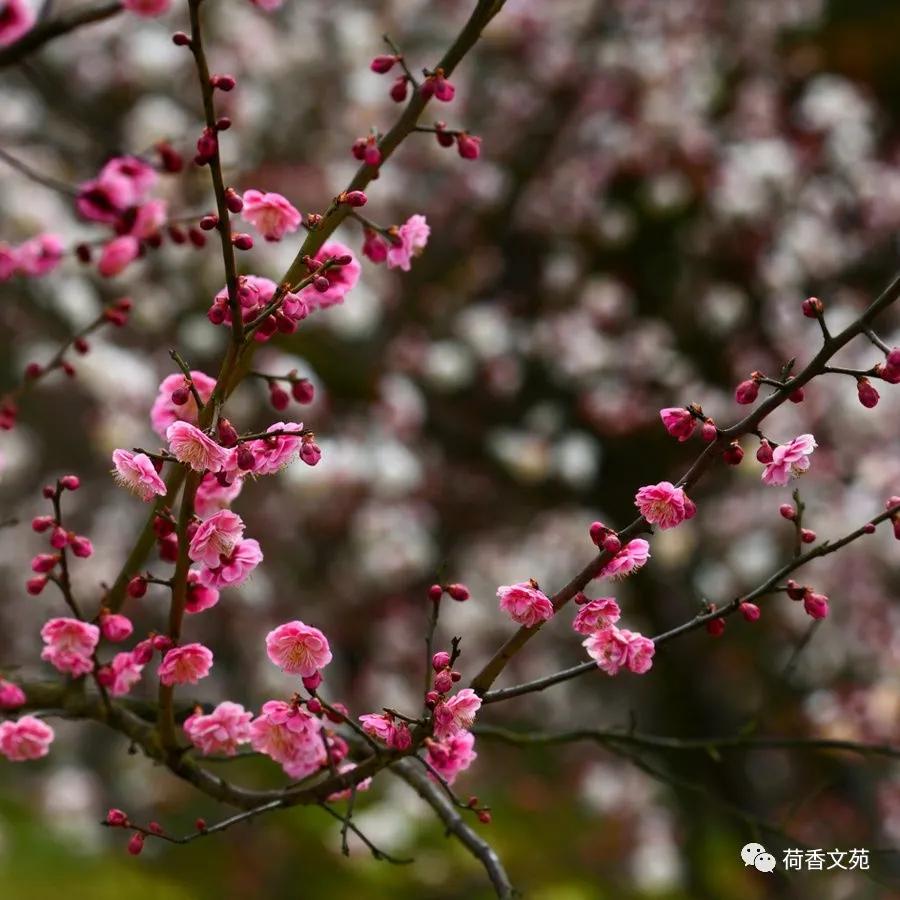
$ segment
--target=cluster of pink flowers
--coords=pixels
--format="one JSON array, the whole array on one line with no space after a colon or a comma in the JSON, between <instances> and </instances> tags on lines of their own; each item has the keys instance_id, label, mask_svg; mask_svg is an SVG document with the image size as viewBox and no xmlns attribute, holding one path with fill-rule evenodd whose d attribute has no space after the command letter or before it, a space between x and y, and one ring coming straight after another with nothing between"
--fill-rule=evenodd
<instances>
[{"instance_id":1,"label":"cluster of pink flowers","mask_svg":"<svg viewBox=\"0 0 900 900\"><path fill-rule=\"evenodd\" d=\"M273 700L265 703L259 716L250 723L250 741L253 749L266 755L283 766L284 771L292 778L301 779L316 771L327 762L324 743L321 736L322 722L299 704Z\"/></svg>"},{"instance_id":2,"label":"cluster of pink flowers","mask_svg":"<svg viewBox=\"0 0 900 900\"><path fill-rule=\"evenodd\" d=\"M696 507L681 487L677 487L666 480L655 485L641 487L635 497L635 504L648 523L657 525L663 530L675 527L696 514Z\"/></svg>"},{"instance_id":3,"label":"cluster of pink flowers","mask_svg":"<svg viewBox=\"0 0 900 900\"><path fill-rule=\"evenodd\" d=\"M775 447L771 452L771 460L766 463L761 477L763 482L770 485L786 485L792 477L796 477L806 472L810 466L810 461L809 457L817 446L815 439L812 434L803 434L782 445Z\"/></svg>"},{"instance_id":4,"label":"cluster of pink flowers","mask_svg":"<svg viewBox=\"0 0 900 900\"><path fill-rule=\"evenodd\" d=\"M199 710L185 720L183 728L191 742L205 755L217 754L231 756L235 754L239 745L250 742L251 736L251 727L252 713L248 712L239 704L229 701L223 701L210 714L204 714Z\"/></svg>"},{"instance_id":5,"label":"cluster of pink flowers","mask_svg":"<svg viewBox=\"0 0 900 900\"><path fill-rule=\"evenodd\" d=\"M0 283L17 275L35 277L40 277L54 270L60 262L65 252L61 239L54 234L42 233L17 246L13 246L0 241Z\"/></svg>"},{"instance_id":6,"label":"cluster of pink flowers","mask_svg":"<svg viewBox=\"0 0 900 900\"><path fill-rule=\"evenodd\" d=\"M459 773L469 768L478 756L474 749L474 735L467 731L462 731L448 737L441 741L426 740L426 760L448 783L452 784Z\"/></svg>"},{"instance_id":7,"label":"cluster of pink flowers","mask_svg":"<svg viewBox=\"0 0 900 900\"><path fill-rule=\"evenodd\" d=\"M421 254L427 244L431 232L424 215L414 214L402 226L389 228L385 239L370 229L365 229L365 239L362 251L367 258L376 263L386 262L389 269L399 268L403 271L410 271L412 259Z\"/></svg>"},{"instance_id":8,"label":"cluster of pink flowers","mask_svg":"<svg viewBox=\"0 0 900 900\"><path fill-rule=\"evenodd\" d=\"M536 582L532 581L505 586L500 586L497 590L500 608L508 613L514 621L526 627L534 627L540 623L551 618L554 612L552 603L549 599L539 588Z\"/></svg>"},{"instance_id":9,"label":"cluster of pink flowers","mask_svg":"<svg viewBox=\"0 0 900 900\"><path fill-rule=\"evenodd\" d=\"M651 668L655 647L653 641L635 632L610 625L592 633L583 643L589 655L597 661L598 667L610 675L616 675L623 666L637 674L643 674Z\"/></svg>"},{"instance_id":10,"label":"cluster of pink flowers","mask_svg":"<svg viewBox=\"0 0 900 900\"><path fill-rule=\"evenodd\" d=\"M15 721L8 720L0 723L0 754L11 761L23 761L39 759L47 755L50 746L55 736L52 728L40 719L30 715L25 715Z\"/></svg>"},{"instance_id":11,"label":"cluster of pink flowers","mask_svg":"<svg viewBox=\"0 0 900 900\"><path fill-rule=\"evenodd\" d=\"M371 736L381 741L391 748L401 751L408 749L412 743L412 737L406 723L399 721L390 713L381 714L366 714L359 717L363 730Z\"/></svg>"}]
</instances>

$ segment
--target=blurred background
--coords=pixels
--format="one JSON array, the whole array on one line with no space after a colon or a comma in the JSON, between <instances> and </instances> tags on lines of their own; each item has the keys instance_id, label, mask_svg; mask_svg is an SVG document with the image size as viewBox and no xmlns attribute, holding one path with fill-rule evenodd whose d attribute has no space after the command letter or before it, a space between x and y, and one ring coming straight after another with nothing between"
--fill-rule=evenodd
<instances>
[{"instance_id":1,"label":"blurred background","mask_svg":"<svg viewBox=\"0 0 900 900\"><path fill-rule=\"evenodd\" d=\"M815 353L819 330L798 308L807 295L823 298L834 331L870 302L896 271L900 207L900 7L888 0L667 0L511 0L455 75L456 101L425 112L483 137L482 159L469 163L425 134L412 135L371 186L366 214L385 226L424 213L433 237L408 276L369 264L348 301L264 346L255 368L277 374L295 367L317 386L316 402L285 414L315 429L324 460L248 486L234 504L267 557L252 579L187 628L216 651L217 666L196 691L200 700L236 699L251 709L292 689L262 654L264 633L291 617L322 627L336 652L326 687L356 713L418 703L428 585L438 576L468 583L474 599L444 608L438 644L463 634L461 669L468 679L511 630L494 597L495 586L534 578L551 593L591 557L588 523L628 524L637 486L680 477L698 448L667 437L657 410L696 401L720 422L737 419L732 387L756 368L776 376L785 360ZM900 768L895 760L785 750L614 754L592 744L514 749L483 737L458 789L493 807L494 823L480 829L504 860L515 884L534 900L598 898L889 898L900 892ZM359 845L343 860L338 825L316 809L293 809L182 848L150 842L138 860L125 854L123 835L96 826L110 805L177 833L226 815L97 725L59 722L53 753L41 763L0 766L0 895L16 900L104 898L490 897L486 879L407 786L385 773L358 803L358 823L377 844L416 861L402 869L373 861ZM114 447L157 446L147 415L174 345L193 366L214 375L227 334L204 315L223 278L218 250L166 243L112 281L70 258L51 277L0 283L0 394L17 386L26 363L46 361L65 338L118 296L135 301L130 326L99 333L72 380L56 373L23 398L19 426L0 435L0 518L21 521L0 531L0 664L38 676L41 622L61 612L56 596L27 597L28 560L42 545L28 527L46 480L75 471L86 485L68 499L72 524L94 541L96 556L74 568L78 591L89 605L114 576L146 513L107 474ZM900 623L896 542L887 529L803 570L803 580L831 597L832 615L818 626L781 594L764 600L759 623L732 618L719 640L699 631L664 646L647 677L593 675L485 710L480 722L523 730L616 726L679 739L752 733L896 743L900 726ZM206 9L212 69L236 74L239 88L218 100L236 124L221 140L230 183L283 193L303 212L321 211L355 171L352 140L394 122L391 80L367 69L387 30L415 69L434 64L470 12L471 1L288 2L271 14L240 0L222 0ZM112 154L144 152L163 137L189 154L201 121L192 60L169 39L187 19L181 5L159 20L121 16L59 41L0 76L0 147L69 185L90 179ZM616 594L626 627L653 635L752 588L790 557L793 529L777 515L790 490L763 487L751 442L739 469L719 467L694 492L698 517L653 539L651 564L622 585L593 584L588 595ZM875 515L900 487L900 398L886 386L877 410L860 407L852 379L833 376L768 421L776 441L810 430L819 442L811 473L799 483L809 525L823 538L842 536ZM0 162L0 240L17 242L49 229L73 244L100 234L76 219L70 196L26 180ZM868 848L872 870L762 874L742 865L739 849L758 839L780 860L785 847ZM508 668L504 685L541 676L585 658L567 608ZM161 182L173 215L210 207L207 172L194 169ZM277 420L263 382L250 381L233 397L228 416L245 430ZM297 250L292 239L239 255L242 271L277 278ZM164 595L153 591L127 609L144 632L164 620ZM247 783L280 784L275 765L264 761L230 763L229 774ZM863 341L842 353L842 364L870 367L879 355ZM900 323L894 313L878 322L888 344L900 344ZM336 236L359 252L362 232L347 226Z\"/></svg>"}]
</instances>

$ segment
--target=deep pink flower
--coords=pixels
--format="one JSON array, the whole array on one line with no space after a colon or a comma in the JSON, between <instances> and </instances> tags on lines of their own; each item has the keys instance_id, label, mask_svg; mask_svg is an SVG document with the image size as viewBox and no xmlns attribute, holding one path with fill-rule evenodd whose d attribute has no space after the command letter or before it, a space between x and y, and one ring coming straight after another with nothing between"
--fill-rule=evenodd
<instances>
[{"instance_id":1,"label":"deep pink flower","mask_svg":"<svg viewBox=\"0 0 900 900\"><path fill-rule=\"evenodd\" d=\"M333 659L326 636L318 629L296 620L282 625L269 632L266 638L267 653L271 661L285 672L309 678Z\"/></svg>"},{"instance_id":2,"label":"deep pink flower","mask_svg":"<svg viewBox=\"0 0 900 900\"><path fill-rule=\"evenodd\" d=\"M177 421L185 421L194 425L198 425L198 410L192 393L189 391L189 400L184 404L177 407L172 400L172 393L184 383L184 376L179 373L167 376L159 385L158 393L151 410L150 416L152 428L160 437L164 437L169 426ZM216 385L216 380L200 371L190 370L191 379L204 404L209 400Z\"/></svg>"},{"instance_id":3,"label":"deep pink flower","mask_svg":"<svg viewBox=\"0 0 900 900\"><path fill-rule=\"evenodd\" d=\"M297 432L298 436L281 435L253 441L250 448L253 454L254 460L253 473L258 475L271 474L277 473L287 466L296 456L300 452L301 444L300 434L303 430L303 423L277 422L267 428L267 432Z\"/></svg>"},{"instance_id":4,"label":"deep pink flower","mask_svg":"<svg viewBox=\"0 0 900 900\"><path fill-rule=\"evenodd\" d=\"M508 613L513 620L527 627L533 627L539 623L552 617L554 611L550 601L533 580L508 586L500 586L496 592L500 602L500 608Z\"/></svg>"},{"instance_id":5,"label":"deep pink flower","mask_svg":"<svg viewBox=\"0 0 900 900\"><path fill-rule=\"evenodd\" d=\"M100 639L100 631L98 626L71 618L54 618L47 621L41 629L41 636L45 645L40 657L49 662L61 672L65 672L77 677L92 671L94 667L92 656Z\"/></svg>"},{"instance_id":6,"label":"deep pink flower","mask_svg":"<svg viewBox=\"0 0 900 900\"><path fill-rule=\"evenodd\" d=\"M257 541L252 539L245 539L238 543L228 557L220 561L219 565L215 567L204 567L200 569L200 583L208 587L219 588L236 586L242 583L264 558Z\"/></svg>"},{"instance_id":7,"label":"deep pink flower","mask_svg":"<svg viewBox=\"0 0 900 900\"><path fill-rule=\"evenodd\" d=\"M129 489L141 499L148 502L155 496L165 496L167 492L166 486L156 470L151 460L146 454L133 452L122 449L116 449L111 456L114 464L114 476L119 484Z\"/></svg>"},{"instance_id":8,"label":"deep pink flower","mask_svg":"<svg viewBox=\"0 0 900 900\"><path fill-rule=\"evenodd\" d=\"M580 634L588 635L615 623L619 620L621 613L618 605L613 597L601 597L590 601L581 606L573 622L573 629Z\"/></svg>"},{"instance_id":9,"label":"deep pink flower","mask_svg":"<svg viewBox=\"0 0 900 900\"><path fill-rule=\"evenodd\" d=\"M128 638L133 633L133 624L127 617L121 614L109 613L101 613L99 621L99 625L102 635L108 640L115 643L120 642Z\"/></svg>"},{"instance_id":10,"label":"deep pink flower","mask_svg":"<svg viewBox=\"0 0 900 900\"><path fill-rule=\"evenodd\" d=\"M470 729L474 723L475 717L482 704L481 698L471 688L465 688L446 700L439 703L434 710L434 734L439 740L443 740L460 732Z\"/></svg>"},{"instance_id":11,"label":"deep pink flower","mask_svg":"<svg viewBox=\"0 0 900 900\"><path fill-rule=\"evenodd\" d=\"M186 422L178 421L167 427L166 434L170 451L179 461L188 465L197 472L217 472L223 469L229 457L228 451L219 445L198 428Z\"/></svg>"},{"instance_id":12,"label":"deep pink flower","mask_svg":"<svg viewBox=\"0 0 900 900\"><path fill-rule=\"evenodd\" d=\"M627 667L635 674L643 674L651 668L656 646L652 640L638 633L623 629L621 633L626 639L628 643Z\"/></svg>"},{"instance_id":13,"label":"deep pink flower","mask_svg":"<svg viewBox=\"0 0 900 900\"><path fill-rule=\"evenodd\" d=\"M392 748L402 750L410 747L411 737L405 723L397 722L391 714L376 714L364 714L359 717L363 730L368 734Z\"/></svg>"},{"instance_id":14,"label":"deep pink flower","mask_svg":"<svg viewBox=\"0 0 900 900\"><path fill-rule=\"evenodd\" d=\"M171 4L171 0L122 0L124 7L139 16L144 17L156 17L165 14L168 10Z\"/></svg>"},{"instance_id":15,"label":"deep pink flower","mask_svg":"<svg viewBox=\"0 0 900 900\"><path fill-rule=\"evenodd\" d=\"M461 132L457 137L457 149L460 157L464 159L474 160L480 158L482 138L465 132Z\"/></svg>"},{"instance_id":16,"label":"deep pink flower","mask_svg":"<svg viewBox=\"0 0 900 900\"><path fill-rule=\"evenodd\" d=\"M657 484L643 487L636 493L635 504L649 524L656 524L663 530L674 527L695 514L696 508L681 488L675 486L669 482L664 481Z\"/></svg>"},{"instance_id":17,"label":"deep pink flower","mask_svg":"<svg viewBox=\"0 0 900 900\"><path fill-rule=\"evenodd\" d=\"M206 610L215 606L219 600L219 591L212 587L203 585L200 581L200 571L191 569L188 574L187 594L185 608L187 613L195 614Z\"/></svg>"},{"instance_id":18,"label":"deep pink flower","mask_svg":"<svg viewBox=\"0 0 900 900\"><path fill-rule=\"evenodd\" d=\"M239 477L233 477L229 484L223 485L215 474L207 473L202 480L195 495L194 506L196 514L202 518L207 518L220 510L227 508L240 493L243 486L243 479ZM230 462L226 467L227 472L230 467Z\"/></svg>"},{"instance_id":19,"label":"deep pink flower","mask_svg":"<svg viewBox=\"0 0 900 900\"><path fill-rule=\"evenodd\" d=\"M219 566L221 557L228 557L238 543L242 540L245 526L241 518L230 510L221 510L200 524L197 528L190 542L188 553L191 560L213 567Z\"/></svg>"},{"instance_id":20,"label":"deep pink flower","mask_svg":"<svg viewBox=\"0 0 900 900\"><path fill-rule=\"evenodd\" d=\"M803 600L804 608L807 614L814 619L822 619L827 617L829 611L828 600L827 596L807 590L804 595Z\"/></svg>"},{"instance_id":21,"label":"deep pink flower","mask_svg":"<svg viewBox=\"0 0 900 900\"><path fill-rule=\"evenodd\" d=\"M24 705L26 701L26 695L20 686L4 679L0 678L0 709L5 710L14 710Z\"/></svg>"},{"instance_id":22,"label":"deep pink flower","mask_svg":"<svg viewBox=\"0 0 900 900\"><path fill-rule=\"evenodd\" d=\"M301 295L311 310L329 307L343 302L344 298L356 284L360 276L361 266L350 249L341 243L333 241L324 245L315 256L315 261L322 262L332 258L349 257L350 261L347 265L330 267L324 274L329 283L329 289L320 293L312 284L301 291Z\"/></svg>"},{"instance_id":23,"label":"deep pink flower","mask_svg":"<svg viewBox=\"0 0 900 900\"><path fill-rule=\"evenodd\" d=\"M697 421L687 408L665 408L660 411L660 416L665 427L669 434L677 438L681 442L688 440L696 428Z\"/></svg>"},{"instance_id":24,"label":"deep pink flower","mask_svg":"<svg viewBox=\"0 0 900 900\"><path fill-rule=\"evenodd\" d=\"M473 750L475 737L471 732L464 731L448 737L442 741L426 741L426 760L448 783L452 784L459 773L467 769L477 757L477 753Z\"/></svg>"},{"instance_id":25,"label":"deep pink flower","mask_svg":"<svg viewBox=\"0 0 900 900\"><path fill-rule=\"evenodd\" d=\"M772 461L766 465L762 475L762 482L771 485L786 485L792 477L801 475L809 469L810 465L809 457L817 446L815 439L812 434L803 434L795 438L788 443L774 447Z\"/></svg>"},{"instance_id":26,"label":"deep pink flower","mask_svg":"<svg viewBox=\"0 0 900 900\"><path fill-rule=\"evenodd\" d=\"M12 761L24 761L37 759L46 756L54 737L53 729L43 721L27 714L16 721L5 721L0 724L0 754Z\"/></svg>"},{"instance_id":27,"label":"deep pink flower","mask_svg":"<svg viewBox=\"0 0 900 900\"><path fill-rule=\"evenodd\" d=\"M162 684L169 686L180 684L195 684L202 678L207 676L213 664L213 654L208 648L199 643L190 643L170 649L165 655L158 669L157 673Z\"/></svg>"},{"instance_id":28,"label":"deep pink flower","mask_svg":"<svg viewBox=\"0 0 900 900\"><path fill-rule=\"evenodd\" d=\"M105 175L81 184L76 201L76 210L86 220L113 225L117 223L126 209L133 204L135 197L134 182L126 176L110 171Z\"/></svg>"},{"instance_id":29,"label":"deep pink flower","mask_svg":"<svg viewBox=\"0 0 900 900\"><path fill-rule=\"evenodd\" d=\"M2 0L0 7L0 47L7 46L18 40L32 28L35 22L35 15L30 6L22 0Z\"/></svg>"},{"instance_id":30,"label":"deep pink flower","mask_svg":"<svg viewBox=\"0 0 900 900\"><path fill-rule=\"evenodd\" d=\"M622 666L627 665L629 646L628 640L624 633L613 625L591 634L583 643L590 657L596 660L598 667L610 675L616 675Z\"/></svg>"},{"instance_id":31,"label":"deep pink flower","mask_svg":"<svg viewBox=\"0 0 900 900\"><path fill-rule=\"evenodd\" d=\"M416 213L397 229L396 235L400 240L400 244L391 243L388 249L387 258L388 269L399 268L404 271L410 271L412 258L419 255L426 245L430 234L430 229L424 216Z\"/></svg>"},{"instance_id":32,"label":"deep pink flower","mask_svg":"<svg viewBox=\"0 0 900 900\"><path fill-rule=\"evenodd\" d=\"M110 241L104 245L98 265L98 272L105 277L112 277L120 273L137 258L140 248L139 240L131 235L122 235Z\"/></svg>"},{"instance_id":33,"label":"deep pink flower","mask_svg":"<svg viewBox=\"0 0 900 900\"><path fill-rule=\"evenodd\" d=\"M239 704L224 700L209 715L196 712L185 720L183 727L189 739L204 755L219 754L229 756L234 756L239 745L250 741L251 734L250 723L253 716Z\"/></svg>"},{"instance_id":34,"label":"deep pink flower","mask_svg":"<svg viewBox=\"0 0 900 900\"><path fill-rule=\"evenodd\" d=\"M112 696L126 696L136 684L140 681L144 667L135 653L131 652L120 652L115 655L107 668L108 672L108 680L107 689Z\"/></svg>"},{"instance_id":35,"label":"deep pink flower","mask_svg":"<svg viewBox=\"0 0 900 900\"><path fill-rule=\"evenodd\" d=\"M252 225L269 241L279 241L288 233L296 232L303 218L296 208L281 194L273 192L264 193L251 189L243 192L243 208L240 215Z\"/></svg>"},{"instance_id":36,"label":"deep pink flower","mask_svg":"<svg viewBox=\"0 0 900 900\"><path fill-rule=\"evenodd\" d=\"M37 277L47 274L57 267L62 259L64 252L64 246L62 240L56 235L47 233L38 235L20 245L17 251L17 260L18 270L25 275Z\"/></svg>"},{"instance_id":37,"label":"deep pink flower","mask_svg":"<svg viewBox=\"0 0 900 900\"><path fill-rule=\"evenodd\" d=\"M621 579L633 573L645 565L650 556L649 544L646 540L638 538L631 541L612 559L601 569L599 576Z\"/></svg>"},{"instance_id":38,"label":"deep pink flower","mask_svg":"<svg viewBox=\"0 0 900 900\"><path fill-rule=\"evenodd\" d=\"M279 701L268 701L263 706L259 716L250 723L251 743L254 750L263 753L282 765L286 772L293 778L302 778L320 768L326 761L325 749L321 737L321 721L299 706Z\"/></svg>"}]
</instances>

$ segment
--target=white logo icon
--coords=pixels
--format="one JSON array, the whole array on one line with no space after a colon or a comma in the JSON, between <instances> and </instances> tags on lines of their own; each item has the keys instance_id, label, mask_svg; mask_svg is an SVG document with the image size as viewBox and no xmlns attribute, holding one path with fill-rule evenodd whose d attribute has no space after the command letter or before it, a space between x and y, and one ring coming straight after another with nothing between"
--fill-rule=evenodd
<instances>
[{"instance_id":1,"label":"white logo icon","mask_svg":"<svg viewBox=\"0 0 900 900\"><path fill-rule=\"evenodd\" d=\"M754 842L746 844L741 850L741 857L744 862L745 866L754 866L759 871L768 873L774 870L776 863L774 856L768 853L763 845Z\"/></svg>"}]
</instances>

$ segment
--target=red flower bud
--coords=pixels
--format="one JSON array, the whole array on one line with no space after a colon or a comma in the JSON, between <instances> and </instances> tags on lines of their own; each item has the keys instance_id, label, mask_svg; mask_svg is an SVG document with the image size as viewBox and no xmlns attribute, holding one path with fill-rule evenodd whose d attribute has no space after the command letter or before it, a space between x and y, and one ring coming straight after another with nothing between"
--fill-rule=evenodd
<instances>
[{"instance_id":1,"label":"red flower bud","mask_svg":"<svg viewBox=\"0 0 900 900\"><path fill-rule=\"evenodd\" d=\"M470 598L470 593L468 589L465 585L459 583L455 583L447 586L446 590L449 596L454 600L460 602L464 602Z\"/></svg>"}]
</instances>

